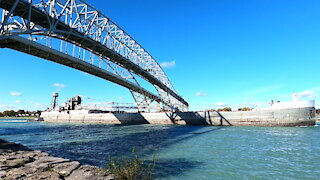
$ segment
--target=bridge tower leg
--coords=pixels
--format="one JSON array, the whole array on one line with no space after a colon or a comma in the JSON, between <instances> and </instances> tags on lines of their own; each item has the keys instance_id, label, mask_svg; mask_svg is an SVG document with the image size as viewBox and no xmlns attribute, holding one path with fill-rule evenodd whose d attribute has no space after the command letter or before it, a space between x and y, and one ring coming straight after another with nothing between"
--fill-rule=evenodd
<instances>
[{"instance_id":1,"label":"bridge tower leg","mask_svg":"<svg viewBox=\"0 0 320 180\"><path fill-rule=\"evenodd\" d=\"M150 106L152 102L151 103L151 99L148 98L142 94L137 92L131 91L130 91L135 101L138 108L138 111L141 112L150 112Z\"/></svg>"}]
</instances>

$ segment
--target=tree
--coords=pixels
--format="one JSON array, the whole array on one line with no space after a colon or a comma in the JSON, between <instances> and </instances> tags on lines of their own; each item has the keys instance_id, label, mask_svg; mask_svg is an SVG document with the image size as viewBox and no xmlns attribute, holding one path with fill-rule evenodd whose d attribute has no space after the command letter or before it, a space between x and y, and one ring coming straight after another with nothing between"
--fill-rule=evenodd
<instances>
[{"instance_id":1,"label":"tree","mask_svg":"<svg viewBox=\"0 0 320 180\"><path fill-rule=\"evenodd\" d=\"M0 117L4 117L3 113L1 111L0 113Z\"/></svg>"},{"instance_id":2,"label":"tree","mask_svg":"<svg viewBox=\"0 0 320 180\"><path fill-rule=\"evenodd\" d=\"M226 107L222 109L218 109L217 111L231 111L233 110L229 107Z\"/></svg>"},{"instance_id":3,"label":"tree","mask_svg":"<svg viewBox=\"0 0 320 180\"><path fill-rule=\"evenodd\" d=\"M242 107L244 108L240 108L237 110L242 111L250 111L252 109L248 107Z\"/></svg>"},{"instance_id":4,"label":"tree","mask_svg":"<svg viewBox=\"0 0 320 180\"><path fill-rule=\"evenodd\" d=\"M19 115L25 114L25 111L23 110L18 110L17 113Z\"/></svg>"},{"instance_id":5,"label":"tree","mask_svg":"<svg viewBox=\"0 0 320 180\"><path fill-rule=\"evenodd\" d=\"M3 114L5 117L12 117L16 116L16 112L13 110L6 110L8 111L4 111Z\"/></svg>"},{"instance_id":6,"label":"tree","mask_svg":"<svg viewBox=\"0 0 320 180\"><path fill-rule=\"evenodd\" d=\"M25 113L27 116L31 116L31 112L30 111L26 111L26 113Z\"/></svg>"}]
</instances>

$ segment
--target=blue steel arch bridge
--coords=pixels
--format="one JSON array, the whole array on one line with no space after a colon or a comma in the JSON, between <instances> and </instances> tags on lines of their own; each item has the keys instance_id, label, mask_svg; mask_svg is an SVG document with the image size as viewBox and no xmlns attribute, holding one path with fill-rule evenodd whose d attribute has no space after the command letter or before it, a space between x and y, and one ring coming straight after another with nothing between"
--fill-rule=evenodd
<instances>
[{"instance_id":1,"label":"blue steel arch bridge","mask_svg":"<svg viewBox=\"0 0 320 180\"><path fill-rule=\"evenodd\" d=\"M188 111L188 104L177 92L159 64L138 42L106 16L92 6L81 0L0 0L0 7L2 11L0 18L0 47L13 49L25 53L77 69L112 82L129 89L137 105L140 110L150 108L151 104L155 104L158 109ZM141 78L154 86L156 90L157 94L153 93L145 88L141 84Z\"/></svg>"}]
</instances>

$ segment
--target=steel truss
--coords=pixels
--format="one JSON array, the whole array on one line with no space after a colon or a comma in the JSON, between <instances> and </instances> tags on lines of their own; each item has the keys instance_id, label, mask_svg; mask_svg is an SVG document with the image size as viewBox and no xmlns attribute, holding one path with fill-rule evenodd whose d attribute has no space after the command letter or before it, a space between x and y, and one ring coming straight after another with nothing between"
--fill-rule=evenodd
<instances>
[{"instance_id":1,"label":"steel truss","mask_svg":"<svg viewBox=\"0 0 320 180\"><path fill-rule=\"evenodd\" d=\"M81 0L0 0L0 6L3 10L0 27L0 42L8 42L3 40L17 36L25 38L35 43L39 43L48 47L54 49L103 69L131 82L141 89L129 88L139 108L148 106L153 102L158 102L162 103L162 108L166 110L173 109L184 111L188 110L188 104L176 91L161 67L151 55L139 44L123 30L107 17L93 7ZM137 75L144 79L153 85L160 96L150 96L147 91L142 88L133 74ZM2 46L9 47L6 43L2 43Z\"/></svg>"}]
</instances>

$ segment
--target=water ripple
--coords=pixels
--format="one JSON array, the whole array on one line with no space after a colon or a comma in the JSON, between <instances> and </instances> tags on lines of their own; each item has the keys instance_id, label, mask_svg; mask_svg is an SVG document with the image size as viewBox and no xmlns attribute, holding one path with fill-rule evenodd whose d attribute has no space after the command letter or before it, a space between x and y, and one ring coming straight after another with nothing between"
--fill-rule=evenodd
<instances>
[{"instance_id":1,"label":"water ripple","mask_svg":"<svg viewBox=\"0 0 320 180\"><path fill-rule=\"evenodd\" d=\"M0 122L0 138L26 145L31 148L46 151L53 155L77 160L83 163L104 167L110 156L125 156L130 155L133 147L135 147L140 156L150 161L155 154L157 161L155 175L160 179L259 179L318 179L320 175L320 127L221 127L187 126L149 125L119 126L114 125L62 124L27 122L20 123Z\"/></svg>"}]
</instances>

